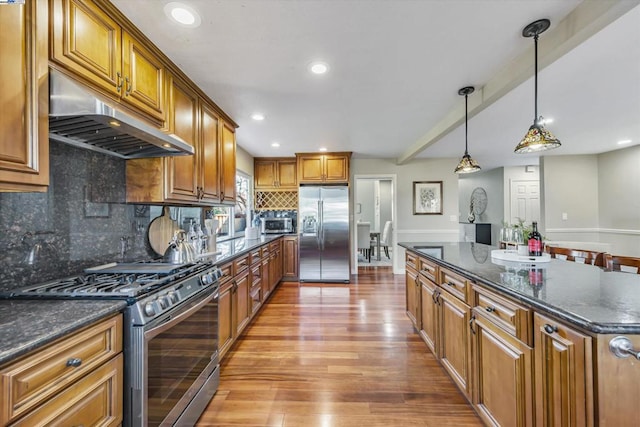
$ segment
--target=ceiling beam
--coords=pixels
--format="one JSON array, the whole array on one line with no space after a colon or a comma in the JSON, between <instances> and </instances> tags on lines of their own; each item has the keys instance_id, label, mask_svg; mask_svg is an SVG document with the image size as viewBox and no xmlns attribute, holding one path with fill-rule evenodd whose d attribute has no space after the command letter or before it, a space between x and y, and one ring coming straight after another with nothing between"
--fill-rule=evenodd
<instances>
[{"instance_id":1,"label":"ceiling beam","mask_svg":"<svg viewBox=\"0 0 640 427\"><path fill-rule=\"evenodd\" d=\"M538 55L539 69L543 69L564 55L639 4L639 0L600 0L598 1L584 1L570 13L559 23L550 29L541 36L538 45ZM520 55L496 73L474 96L469 98L469 117L473 117L488 107L534 75L534 45L532 41L528 48ZM400 165L407 163L424 150L464 123L465 111L464 106L458 106L450 111L424 135L395 160ZM537 18L533 16L532 21Z\"/></svg>"}]
</instances>

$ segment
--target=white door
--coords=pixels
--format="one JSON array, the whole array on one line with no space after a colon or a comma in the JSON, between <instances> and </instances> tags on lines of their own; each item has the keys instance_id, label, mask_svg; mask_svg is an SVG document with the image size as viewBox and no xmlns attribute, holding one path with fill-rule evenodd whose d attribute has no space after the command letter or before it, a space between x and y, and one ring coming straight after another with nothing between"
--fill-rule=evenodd
<instances>
[{"instance_id":1,"label":"white door","mask_svg":"<svg viewBox=\"0 0 640 427\"><path fill-rule=\"evenodd\" d=\"M512 180L510 183L510 224L517 224L520 219L529 224L534 221L539 222L540 212L540 201L539 180Z\"/></svg>"}]
</instances>

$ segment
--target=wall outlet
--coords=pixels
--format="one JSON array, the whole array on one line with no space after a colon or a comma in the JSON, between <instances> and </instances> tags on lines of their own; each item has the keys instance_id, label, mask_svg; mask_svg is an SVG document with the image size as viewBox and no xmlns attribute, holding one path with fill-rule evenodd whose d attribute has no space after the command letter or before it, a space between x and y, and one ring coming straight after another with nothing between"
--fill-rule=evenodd
<instances>
[{"instance_id":1,"label":"wall outlet","mask_svg":"<svg viewBox=\"0 0 640 427\"><path fill-rule=\"evenodd\" d=\"M453 222L458 222L458 216L454 215L450 215L450 221Z\"/></svg>"},{"instance_id":2,"label":"wall outlet","mask_svg":"<svg viewBox=\"0 0 640 427\"><path fill-rule=\"evenodd\" d=\"M566 220L564 221L568 220L568 214L566 213L562 213L562 220Z\"/></svg>"}]
</instances>

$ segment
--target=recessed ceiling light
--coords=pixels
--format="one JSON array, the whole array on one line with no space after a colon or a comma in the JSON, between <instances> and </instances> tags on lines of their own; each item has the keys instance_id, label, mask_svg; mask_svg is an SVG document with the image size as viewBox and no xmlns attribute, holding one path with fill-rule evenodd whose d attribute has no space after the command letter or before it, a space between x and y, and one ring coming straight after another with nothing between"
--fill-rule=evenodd
<instances>
[{"instance_id":1,"label":"recessed ceiling light","mask_svg":"<svg viewBox=\"0 0 640 427\"><path fill-rule=\"evenodd\" d=\"M271 147L277 148L281 146L280 145L278 142L273 142L271 145Z\"/></svg>"},{"instance_id":2,"label":"recessed ceiling light","mask_svg":"<svg viewBox=\"0 0 640 427\"><path fill-rule=\"evenodd\" d=\"M325 147L320 147L319 150L321 152L326 152L327 150L327 148Z\"/></svg>"},{"instance_id":3,"label":"recessed ceiling light","mask_svg":"<svg viewBox=\"0 0 640 427\"><path fill-rule=\"evenodd\" d=\"M317 74L319 75L324 74L328 72L329 68L328 64L324 62L314 62L309 65L309 69L313 74Z\"/></svg>"},{"instance_id":4,"label":"recessed ceiling light","mask_svg":"<svg viewBox=\"0 0 640 427\"><path fill-rule=\"evenodd\" d=\"M252 119L256 121L261 121L265 119L265 118L264 114L260 113L253 113L251 116Z\"/></svg>"},{"instance_id":5,"label":"recessed ceiling light","mask_svg":"<svg viewBox=\"0 0 640 427\"><path fill-rule=\"evenodd\" d=\"M616 143L619 145L623 145L631 143L633 141L630 139L624 139L626 140L621 140Z\"/></svg>"},{"instance_id":6,"label":"recessed ceiling light","mask_svg":"<svg viewBox=\"0 0 640 427\"><path fill-rule=\"evenodd\" d=\"M195 9L185 4L177 2L170 2L165 5L164 8L165 13L169 18L178 23L184 26L189 27L197 27L201 24L201 19L199 15Z\"/></svg>"}]
</instances>

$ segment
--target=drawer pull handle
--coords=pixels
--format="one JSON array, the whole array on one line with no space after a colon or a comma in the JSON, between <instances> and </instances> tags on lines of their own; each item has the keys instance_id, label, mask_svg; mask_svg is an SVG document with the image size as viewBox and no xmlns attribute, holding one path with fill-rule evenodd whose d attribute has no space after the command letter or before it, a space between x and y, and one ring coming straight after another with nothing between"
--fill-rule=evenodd
<instances>
[{"instance_id":1,"label":"drawer pull handle","mask_svg":"<svg viewBox=\"0 0 640 427\"><path fill-rule=\"evenodd\" d=\"M82 360L79 358L72 358L68 360L67 359L66 366L71 367L80 367L82 363Z\"/></svg>"},{"instance_id":2,"label":"drawer pull handle","mask_svg":"<svg viewBox=\"0 0 640 427\"><path fill-rule=\"evenodd\" d=\"M545 324L544 327L545 331L549 334L552 334L558 331L558 330L557 326L553 326L548 324Z\"/></svg>"},{"instance_id":3,"label":"drawer pull handle","mask_svg":"<svg viewBox=\"0 0 640 427\"><path fill-rule=\"evenodd\" d=\"M452 282L447 282L447 285L454 287L457 286Z\"/></svg>"},{"instance_id":4,"label":"drawer pull handle","mask_svg":"<svg viewBox=\"0 0 640 427\"><path fill-rule=\"evenodd\" d=\"M488 312L495 312L496 310L496 308L491 306L488 306L484 309Z\"/></svg>"},{"instance_id":5,"label":"drawer pull handle","mask_svg":"<svg viewBox=\"0 0 640 427\"><path fill-rule=\"evenodd\" d=\"M472 315L469 321L469 324L471 332L474 336L476 333L476 332L474 328L474 324L475 320L476 319L474 315Z\"/></svg>"},{"instance_id":6,"label":"drawer pull handle","mask_svg":"<svg viewBox=\"0 0 640 427\"><path fill-rule=\"evenodd\" d=\"M612 339L609 343L609 349L616 357L621 358L626 358L630 356L634 357L638 360L640 360L640 351L634 349L631 342L627 337L619 336Z\"/></svg>"}]
</instances>

